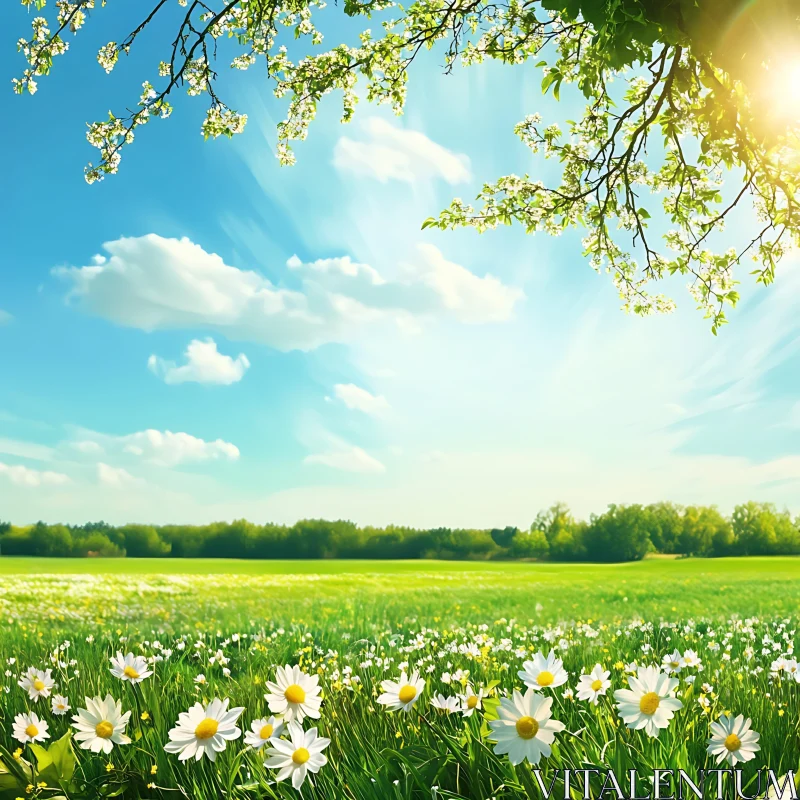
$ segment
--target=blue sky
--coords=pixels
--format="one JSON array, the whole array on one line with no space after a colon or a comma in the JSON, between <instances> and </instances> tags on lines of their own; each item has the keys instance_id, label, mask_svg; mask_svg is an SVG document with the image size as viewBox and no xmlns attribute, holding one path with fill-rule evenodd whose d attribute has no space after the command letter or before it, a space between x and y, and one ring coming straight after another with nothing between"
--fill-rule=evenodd
<instances>
[{"instance_id":1,"label":"blue sky","mask_svg":"<svg viewBox=\"0 0 800 800\"><path fill-rule=\"evenodd\" d=\"M679 280L668 288L680 307L674 315L644 320L624 315L609 277L596 275L581 256L580 231L554 239L513 228L487 233L422 231L419 224L458 196L471 200L484 182L511 172L553 177L555 168L532 157L513 135L513 125L531 112L559 122L580 110L568 93L561 104L540 95L538 71L489 65L442 75L435 52L413 66L405 116L362 103L351 125L340 125L337 97L326 99L293 168L281 168L274 157L275 125L286 113L256 70L223 76L223 94L250 118L244 135L208 143L199 136L203 99L179 97L173 117L141 128L117 175L87 187L81 170L95 153L85 140L85 123L131 102L161 56L170 28L154 29L134 55L107 77L94 60L97 47L125 31L132 20L112 8L97 13L31 98L12 95L10 81L24 65L13 44L30 26L20 6L0 33L0 67L9 87L0 97L4 184L0 262L0 518L29 521L195 522L242 517L289 522L307 516L346 517L362 523L471 526L528 525L538 509L562 499L584 516L613 502L718 503L726 512L739 500L770 500L798 511L800 424L796 257L787 257L774 287L743 286L744 299L719 337L713 337ZM331 11L328 44L347 36Z\"/></svg>"}]
</instances>

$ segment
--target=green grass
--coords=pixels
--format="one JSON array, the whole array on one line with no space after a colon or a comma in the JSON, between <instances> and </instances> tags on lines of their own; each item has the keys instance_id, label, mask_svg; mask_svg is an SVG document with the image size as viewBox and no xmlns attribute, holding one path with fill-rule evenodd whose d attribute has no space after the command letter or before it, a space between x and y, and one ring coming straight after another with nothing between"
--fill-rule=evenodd
<instances>
[{"instance_id":1,"label":"green grass","mask_svg":"<svg viewBox=\"0 0 800 800\"><path fill-rule=\"evenodd\" d=\"M615 565L581 564L543 564L512 562L389 561L374 560L274 561L166 559L50 559L0 557L0 576L61 576L66 582L74 575L115 576L126 579L154 576L220 576L221 582L230 584L221 598L227 618L246 617L267 598L274 618L301 616L321 603L376 620L401 621L410 616L418 621L471 621L475 614L553 621L584 619L672 618L676 615L714 617L793 614L800 599L800 558L658 559ZM308 592L308 581L312 581L313 592Z\"/></svg>"},{"instance_id":2,"label":"green grass","mask_svg":"<svg viewBox=\"0 0 800 800\"><path fill-rule=\"evenodd\" d=\"M773 660L795 649L800 585L800 560L788 558L704 560L652 560L619 566L476 562L106 560L21 559L2 557L0 569L0 762L11 760L13 716L32 709L49 723L53 741L69 732L71 716L53 716L46 700L32 702L16 683L27 667L49 668L75 711L90 696L110 693L132 712L127 731L134 741L105 756L78 751L74 776L65 785L68 800L115 796L128 800L297 798L297 792L264 767L264 757L234 740L216 762L182 763L162 749L181 711L217 696L244 708L240 728L268 714L264 685L279 664L299 664L306 673L319 675L324 697L319 732L330 739L329 762L302 794L309 799L473 800L538 798L527 763L513 767L506 756L494 753L488 725L502 696L523 687L516 673L534 652L556 649L569 675L568 683L553 691L553 715L567 726L542 764L547 783L554 768L609 767L648 774L654 767L696 769L713 767L705 752L710 722L725 710L748 715L761 736L761 753L746 768L796 769L800 755L800 686L788 674L776 679L769 670ZM697 651L704 669L683 669L676 692L684 707L656 740L621 725L611 693L628 685L624 664L654 665L675 649ZM427 690L410 714L387 714L376 701L382 679L397 677L404 663L421 668ZM467 681L490 692L489 704L470 718L436 712L429 704L432 693L457 694ZM110 675L108 658L119 650L156 658L154 675L134 688ZM563 694L598 662L611 672L612 688L596 707ZM0 800L53 798L54 770L44 771L50 786L30 792L0 769ZM218 650L228 659L228 676L214 657ZM20 756L34 764L36 754L26 745ZM445 672L462 678L444 682ZM347 686L348 673L360 679Z\"/></svg>"}]
</instances>

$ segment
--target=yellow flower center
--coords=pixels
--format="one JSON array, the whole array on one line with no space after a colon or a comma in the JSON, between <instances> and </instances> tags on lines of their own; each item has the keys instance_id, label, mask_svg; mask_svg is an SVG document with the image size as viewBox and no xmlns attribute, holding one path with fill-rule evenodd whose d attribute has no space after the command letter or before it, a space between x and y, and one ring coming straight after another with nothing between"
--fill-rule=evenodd
<instances>
[{"instance_id":1,"label":"yellow flower center","mask_svg":"<svg viewBox=\"0 0 800 800\"><path fill-rule=\"evenodd\" d=\"M301 747L294 751L292 755L292 760L296 765L300 765L304 764L308 761L310 757L310 752L306 749Z\"/></svg>"},{"instance_id":2,"label":"yellow flower center","mask_svg":"<svg viewBox=\"0 0 800 800\"><path fill-rule=\"evenodd\" d=\"M114 726L108 721L104 720L97 724L95 729L97 737L104 739L110 739L114 732Z\"/></svg>"},{"instance_id":3,"label":"yellow flower center","mask_svg":"<svg viewBox=\"0 0 800 800\"><path fill-rule=\"evenodd\" d=\"M527 716L523 716L518 719L516 723L516 730L519 737L527 740L535 737L539 729L539 723L533 717Z\"/></svg>"},{"instance_id":4,"label":"yellow flower center","mask_svg":"<svg viewBox=\"0 0 800 800\"><path fill-rule=\"evenodd\" d=\"M265 724L260 730L259 735L260 738L265 740L271 738L273 731L273 725L269 724Z\"/></svg>"},{"instance_id":5,"label":"yellow flower center","mask_svg":"<svg viewBox=\"0 0 800 800\"><path fill-rule=\"evenodd\" d=\"M474 695L467 698L467 702L466 704L468 709L473 709L477 707L478 703L478 697Z\"/></svg>"},{"instance_id":6,"label":"yellow flower center","mask_svg":"<svg viewBox=\"0 0 800 800\"><path fill-rule=\"evenodd\" d=\"M410 702L417 696L417 691L415 687L411 685L405 685L399 690L398 697L401 703L405 704Z\"/></svg>"},{"instance_id":7,"label":"yellow flower center","mask_svg":"<svg viewBox=\"0 0 800 800\"><path fill-rule=\"evenodd\" d=\"M305 702L306 694L303 688L297 684L292 684L286 688L285 693L284 691L285 698L288 702L297 704Z\"/></svg>"},{"instance_id":8,"label":"yellow flower center","mask_svg":"<svg viewBox=\"0 0 800 800\"><path fill-rule=\"evenodd\" d=\"M26 735L31 738L38 736L39 732L37 727L31 723L29 724L25 730Z\"/></svg>"},{"instance_id":9,"label":"yellow flower center","mask_svg":"<svg viewBox=\"0 0 800 800\"><path fill-rule=\"evenodd\" d=\"M41 691L45 689L45 685L43 681L41 679L37 679L33 681L33 688L37 691Z\"/></svg>"},{"instance_id":10,"label":"yellow flower center","mask_svg":"<svg viewBox=\"0 0 800 800\"><path fill-rule=\"evenodd\" d=\"M672 668L676 668L680 666L680 662L676 661L672 661L671 660L670 665Z\"/></svg>"},{"instance_id":11,"label":"yellow flower center","mask_svg":"<svg viewBox=\"0 0 800 800\"><path fill-rule=\"evenodd\" d=\"M539 673L537 677L537 681L539 686L550 686L554 680L554 676L551 672L544 670Z\"/></svg>"},{"instance_id":12,"label":"yellow flower center","mask_svg":"<svg viewBox=\"0 0 800 800\"><path fill-rule=\"evenodd\" d=\"M648 692L642 696L639 703L640 711L644 714L651 716L656 712L660 704L660 698L658 694L654 692Z\"/></svg>"},{"instance_id":13,"label":"yellow flower center","mask_svg":"<svg viewBox=\"0 0 800 800\"><path fill-rule=\"evenodd\" d=\"M591 689L596 692L600 690L601 689L603 684L601 679L595 679L591 684Z\"/></svg>"},{"instance_id":14,"label":"yellow flower center","mask_svg":"<svg viewBox=\"0 0 800 800\"><path fill-rule=\"evenodd\" d=\"M212 738L217 732L219 725L217 720L210 718L206 718L196 727L195 732L196 739L205 740Z\"/></svg>"},{"instance_id":15,"label":"yellow flower center","mask_svg":"<svg viewBox=\"0 0 800 800\"><path fill-rule=\"evenodd\" d=\"M134 680L140 677L138 672L134 668L130 666L126 666L123 672L125 676Z\"/></svg>"},{"instance_id":16,"label":"yellow flower center","mask_svg":"<svg viewBox=\"0 0 800 800\"><path fill-rule=\"evenodd\" d=\"M727 736L724 742L725 748L730 752L738 751L741 746L741 741L737 735L733 733Z\"/></svg>"}]
</instances>

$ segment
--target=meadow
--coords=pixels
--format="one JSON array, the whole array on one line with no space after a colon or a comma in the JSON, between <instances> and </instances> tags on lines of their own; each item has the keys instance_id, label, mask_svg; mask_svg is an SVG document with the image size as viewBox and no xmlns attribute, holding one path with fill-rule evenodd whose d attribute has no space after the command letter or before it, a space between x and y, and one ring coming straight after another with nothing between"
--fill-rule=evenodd
<instances>
[{"instance_id":1,"label":"meadow","mask_svg":"<svg viewBox=\"0 0 800 800\"><path fill-rule=\"evenodd\" d=\"M757 794L757 770L768 767L782 777L800 761L800 686L794 655L800 570L797 558L655 559L620 565L565 565L510 562L262 561L147 559L2 559L0 572L0 798L290 798L517 798L542 796L533 767L548 786L557 770L603 767L649 775L653 768L685 768L690 774L743 758L746 793ZM600 775L590 776L593 794L603 788ZM558 777L554 796L565 796Z\"/></svg>"}]
</instances>

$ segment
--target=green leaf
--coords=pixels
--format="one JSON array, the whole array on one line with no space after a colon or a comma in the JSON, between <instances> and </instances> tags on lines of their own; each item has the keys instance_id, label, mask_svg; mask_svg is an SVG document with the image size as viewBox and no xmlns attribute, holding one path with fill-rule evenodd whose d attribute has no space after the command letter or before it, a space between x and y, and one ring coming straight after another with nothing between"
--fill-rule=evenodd
<instances>
[{"instance_id":1,"label":"green leaf","mask_svg":"<svg viewBox=\"0 0 800 800\"><path fill-rule=\"evenodd\" d=\"M68 784L74 775L76 764L76 757L71 744L71 732L67 732L64 736L52 743L47 750L36 744L29 745L37 759L37 771L43 780L51 785L61 785Z\"/></svg>"}]
</instances>

